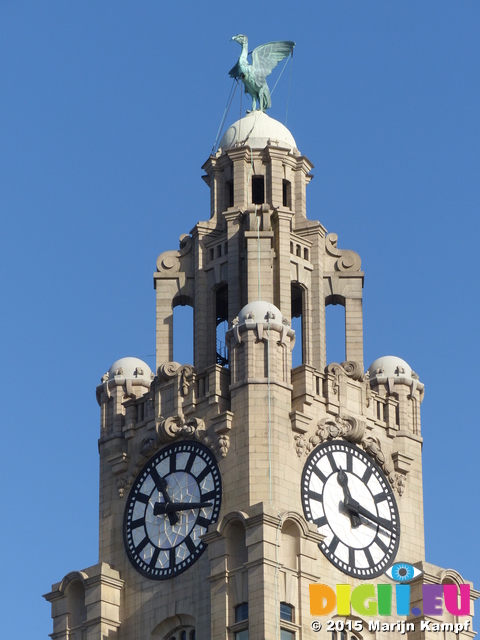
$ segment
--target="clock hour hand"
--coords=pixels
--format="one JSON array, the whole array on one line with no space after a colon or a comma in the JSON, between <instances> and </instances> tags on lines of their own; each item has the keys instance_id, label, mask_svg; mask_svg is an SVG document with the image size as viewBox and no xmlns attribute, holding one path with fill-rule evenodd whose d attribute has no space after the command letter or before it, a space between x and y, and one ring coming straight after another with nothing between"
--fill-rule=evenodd
<instances>
[{"instance_id":1,"label":"clock hour hand","mask_svg":"<svg viewBox=\"0 0 480 640\"><path fill-rule=\"evenodd\" d=\"M163 496L164 502L163 504L166 505L172 504L171 498L169 496L167 490L167 483L164 478L158 477L156 483L157 488ZM165 511L162 513L167 513L170 525L172 526L178 523L179 519L178 514L173 511ZM160 515L156 513L157 506L162 505L162 503L158 502L154 506L154 515Z\"/></svg>"},{"instance_id":2,"label":"clock hour hand","mask_svg":"<svg viewBox=\"0 0 480 640\"><path fill-rule=\"evenodd\" d=\"M347 506L347 502L352 499L348 486L348 477L344 470L340 469L337 475L337 480L343 490L345 499L344 502L345 506ZM349 513L352 526L355 528L361 526L361 521L357 514L351 509L349 509Z\"/></svg>"},{"instance_id":3,"label":"clock hour hand","mask_svg":"<svg viewBox=\"0 0 480 640\"><path fill-rule=\"evenodd\" d=\"M154 515L170 514L173 512L186 510L193 509L199 509L212 506L212 503L208 502L200 502L180 503L174 502L165 503L157 502L154 506Z\"/></svg>"},{"instance_id":4,"label":"clock hour hand","mask_svg":"<svg viewBox=\"0 0 480 640\"><path fill-rule=\"evenodd\" d=\"M363 507L356 501L350 497L345 499L344 504L347 509L352 513L363 516L373 522L377 524L390 532L394 532L394 527L390 521L373 514Z\"/></svg>"}]
</instances>

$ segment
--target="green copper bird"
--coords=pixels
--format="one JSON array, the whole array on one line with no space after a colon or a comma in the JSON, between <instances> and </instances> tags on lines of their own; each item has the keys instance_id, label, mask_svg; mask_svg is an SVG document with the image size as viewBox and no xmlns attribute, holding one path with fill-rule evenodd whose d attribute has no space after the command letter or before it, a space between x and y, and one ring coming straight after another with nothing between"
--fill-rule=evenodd
<instances>
[{"instance_id":1,"label":"green copper bird","mask_svg":"<svg viewBox=\"0 0 480 640\"><path fill-rule=\"evenodd\" d=\"M230 70L229 75L234 78L240 78L243 82L245 86L245 93L251 94L252 100L252 111L256 110L258 100L259 108L263 112L271 106L271 97L266 78L280 61L289 55L293 53L295 43L291 41L276 41L267 43L258 47L251 52L252 60L252 65L248 61L248 37L240 33L232 38L242 46L242 52L235 66Z\"/></svg>"}]
</instances>

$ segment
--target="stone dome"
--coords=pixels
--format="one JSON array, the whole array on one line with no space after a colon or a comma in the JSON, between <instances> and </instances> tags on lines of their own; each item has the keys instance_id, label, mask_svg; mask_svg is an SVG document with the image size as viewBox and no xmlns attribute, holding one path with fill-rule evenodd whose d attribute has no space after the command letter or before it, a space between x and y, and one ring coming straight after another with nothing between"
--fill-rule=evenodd
<instances>
[{"instance_id":1,"label":"stone dome","mask_svg":"<svg viewBox=\"0 0 480 640\"><path fill-rule=\"evenodd\" d=\"M401 378L418 379L417 375L411 368L405 360L395 356L383 356L383 357L376 359L370 366L368 370L368 378L371 380L381 378Z\"/></svg>"},{"instance_id":2,"label":"stone dome","mask_svg":"<svg viewBox=\"0 0 480 640\"><path fill-rule=\"evenodd\" d=\"M126 379L143 379L149 382L154 378L153 374L149 366L145 362L138 358L134 357L126 357L118 360L113 363L108 372L108 379L113 379L116 374Z\"/></svg>"},{"instance_id":3,"label":"stone dome","mask_svg":"<svg viewBox=\"0 0 480 640\"><path fill-rule=\"evenodd\" d=\"M274 304L264 301L257 301L246 304L241 310L238 315L239 324L243 324L247 320L253 320L256 322L266 321L268 312L270 315L270 321L274 322L278 324L282 324L283 316L280 310Z\"/></svg>"},{"instance_id":4,"label":"stone dome","mask_svg":"<svg viewBox=\"0 0 480 640\"><path fill-rule=\"evenodd\" d=\"M293 150L297 148L296 143L291 133L283 124L272 118L262 111L257 110L249 113L244 117L237 121L229 127L222 137L218 146L223 150L246 145L254 149L263 149L268 145L277 146Z\"/></svg>"}]
</instances>

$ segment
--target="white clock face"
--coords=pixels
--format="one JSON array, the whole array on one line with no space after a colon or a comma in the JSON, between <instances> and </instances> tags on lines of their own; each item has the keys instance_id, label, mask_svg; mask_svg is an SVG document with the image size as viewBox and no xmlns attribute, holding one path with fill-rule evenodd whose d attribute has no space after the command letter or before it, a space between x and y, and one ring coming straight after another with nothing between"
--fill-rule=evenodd
<instances>
[{"instance_id":1,"label":"white clock face","mask_svg":"<svg viewBox=\"0 0 480 640\"><path fill-rule=\"evenodd\" d=\"M395 559L399 541L400 525L397 506L390 485L381 470L364 451L345 441L338 440L324 443L316 447L307 459L302 477L302 501L306 519L316 524L319 532L325 537L319 546L326 557L344 573L362 579L373 578L385 572Z\"/></svg>"},{"instance_id":2,"label":"white clock face","mask_svg":"<svg viewBox=\"0 0 480 640\"><path fill-rule=\"evenodd\" d=\"M208 525L217 521L221 500L221 490L220 473L215 459L211 451L201 444L189 440L169 445L156 454L145 466L136 479L129 494L124 517L124 539L127 553L134 567L144 576L158 580L172 578L189 568L200 556L206 547L200 536L207 532Z\"/></svg>"}]
</instances>

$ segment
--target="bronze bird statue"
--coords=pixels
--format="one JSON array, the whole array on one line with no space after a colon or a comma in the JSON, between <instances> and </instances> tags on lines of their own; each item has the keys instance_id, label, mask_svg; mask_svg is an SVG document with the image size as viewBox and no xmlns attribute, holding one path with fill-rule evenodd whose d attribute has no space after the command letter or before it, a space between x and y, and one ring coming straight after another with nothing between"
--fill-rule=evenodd
<instances>
[{"instance_id":1,"label":"bronze bird statue","mask_svg":"<svg viewBox=\"0 0 480 640\"><path fill-rule=\"evenodd\" d=\"M252 111L256 110L258 101L259 109L263 112L271 106L271 98L269 89L266 79L278 63L293 52L295 43L291 41L276 41L267 43L258 47L251 52L252 64L248 63L248 37L242 34L238 34L232 38L242 46L242 52L235 66L230 70L229 75L233 78L238 78L242 80L245 86L245 93L251 94L252 100Z\"/></svg>"}]
</instances>

